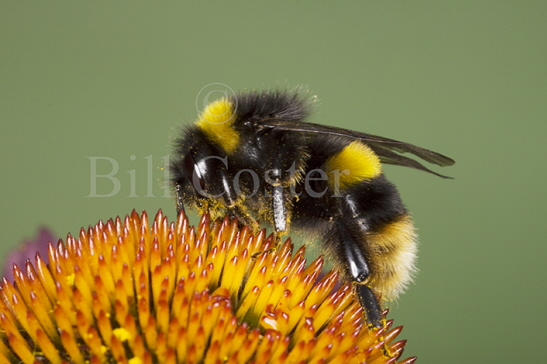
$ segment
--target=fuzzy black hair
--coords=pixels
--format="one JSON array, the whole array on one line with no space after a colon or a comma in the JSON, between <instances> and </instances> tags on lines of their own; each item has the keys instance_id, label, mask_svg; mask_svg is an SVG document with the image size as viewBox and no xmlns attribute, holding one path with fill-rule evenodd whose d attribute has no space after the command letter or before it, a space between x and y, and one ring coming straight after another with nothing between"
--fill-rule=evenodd
<instances>
[{"instance_id":1,"label":"fuzzy black hair","mask_svg":"<svg viewBox=\"0 0 547 364\"><path fill-rule=\"evenodd\" d=\"M240 93L231 97L231 101L234 106L235 112L239 120L253 120L257 121L271 119L291 121L301 121L307 118L312 112L312 104L316 101L315 97L311 97L309 92L299 88L280 90L253 90Z\"/></svg>"}]
</instances>

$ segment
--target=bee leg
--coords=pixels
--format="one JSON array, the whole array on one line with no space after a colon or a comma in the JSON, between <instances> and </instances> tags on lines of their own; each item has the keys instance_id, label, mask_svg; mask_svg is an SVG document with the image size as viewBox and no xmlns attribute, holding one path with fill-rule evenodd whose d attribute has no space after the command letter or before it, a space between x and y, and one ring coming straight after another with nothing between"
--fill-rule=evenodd
<instances>
[{"instance_id":1,"label":"bee leg","mask_svg":"<svg viewBox=\"0 0 547 364\"><path fill-rule=\"evenodd\" d=\"M276 250L281 244L281 240L282 236L286 233L287 227L287 213L284 200L285 198L283 185L276 183L272 185L272 191L270 195L272 198L272 203L273 219L275 234L275 246L269 249L257 252L252 255L252 258L255 259L262 254L270 253Z\"/></svg>"},{"instance_id":2,"label":"bee leg","mask_svg":"<svg viewBox=\"0 0 547 364\"><path fill-rule=\"evenodd\" d=\"M222 197L223 202L222 205L225 206L226 212L231 218L236 217L240 226L247 225L256 233L258 229L258 225L256 221L246 210L244 196L238 195L229 176L228 177L227 172L223 167L215 169L215 174L220 183L214 185L214 189L209 193L215 198Z\"/></svg>"},{"instance_id":3,"label":"bee leg","mask_svg":"<svg viewBox=\"0 0 547 364\"><path fill-rule=\"evenodd\" d=\"M359 301L361 305L365 310L368 323L373 326L378 328L382 328L382 311L375 295L372 291L366 284L358 283L357 282L354 284Z\"/></svg>"},{"instance_id":4,"label":"bee leg","mask_svg":"<svg viewBox=\"0 0 547 364\"><path fill-rule=\"evenodd\" d=\"M239 205L234 205L227 210L231 218L237 217L239 224L243 226L246 225L250 227L255 234L258 230L259 226L256 220L250 215Z\"/></svg>"},{"instance_id":5,"label":"bee leg","mask_svg":"<svg viewBox=\"0 0 547 364\"><path fill-rule=\"evenodd\" d=\"M341 248L343 252L346 262L346 267L347 273L352 281L360 303L364 309L368 323L373 326L378 328L382 327L382 311L377 298L373 291L364 283L370 274L370 269L364 253L361 247L363 243L355 239L344 222L339 221L337 224L338 233L342 244Z\"/></svg>"},{"instance_id":6,"label":"bee leg","mask_svg":"<svg viewBox=\"0 0 547 364\"><path fill-rule=\"evenodd\" d=\"M288 212L285 205L285 198L284 189L282 185L278 184L272 186L273 188L272 194L273 214L274 227L277 235L282 234L287 231L287 220Z\"/></svg>"},{"instance_id":7,"label":"bee leg","mask_svg":"<svg viewBox=\"0 0 547 364\"><path fill-rule=\"evenodd\" d=\"M182 194L181 190L182 190L181 186L178 184L175 185L176 195L176 202L177 216L178 216L185 213L184 206L182 198Z\"/></svg>"}]
</instances>

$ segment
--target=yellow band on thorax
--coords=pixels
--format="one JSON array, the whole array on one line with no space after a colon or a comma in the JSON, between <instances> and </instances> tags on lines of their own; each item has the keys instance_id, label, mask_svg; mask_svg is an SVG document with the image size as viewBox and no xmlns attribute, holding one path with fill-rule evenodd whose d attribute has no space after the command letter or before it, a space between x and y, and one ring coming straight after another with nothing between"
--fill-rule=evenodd
<instances>
[{"instance_id":1,"label":"yellow band on thorax","mask_svg":"<svg viewBox=\"0 0 547 364\"><path fill-rule=\"evenodd\" d=\"M196 125L207 135L207 137L220 146L229 154L235 150L239 142L239 135L233 128L233 124L235 120L236 116L234 112L232 103L226 98L222 98L209 104L200 115Z\"/></svg>"}]
</instances>

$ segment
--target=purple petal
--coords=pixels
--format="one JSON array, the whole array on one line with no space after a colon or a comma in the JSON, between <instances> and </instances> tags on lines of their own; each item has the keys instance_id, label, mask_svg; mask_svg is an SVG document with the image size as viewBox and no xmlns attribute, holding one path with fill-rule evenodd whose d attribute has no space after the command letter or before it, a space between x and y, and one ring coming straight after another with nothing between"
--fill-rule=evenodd
<instances>
[{"instance_id":1,"label":"purple petal","mask_svg":"<svg viewBox=\"0 0 547 364\"><path fill-rule=\"evenodd\" d=\"M40 254L42 258L47 258L47 247L49 242L54 242L58 240L53 234L49 228L45 227L40 227L37 236L32 239L27 239L24 241L10 253L5 257L4 262L3 277L13 282L13 264L15 264L24 270L26 260L30 259L34 264L36 252Z\"/></svg>"}]
</instances>

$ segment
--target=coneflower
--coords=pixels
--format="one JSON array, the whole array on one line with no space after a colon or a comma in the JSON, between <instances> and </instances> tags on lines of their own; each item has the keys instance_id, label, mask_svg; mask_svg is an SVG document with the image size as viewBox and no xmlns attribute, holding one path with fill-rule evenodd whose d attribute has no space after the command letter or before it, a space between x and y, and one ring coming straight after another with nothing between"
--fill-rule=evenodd
<instances>
[{"instance_id":1,"label":"coneflower","mask_svg":"<svg viewBox=\"0 0 547 364\"><path fill-rule=\"evenodd\" d=\"M183 213L172 223L159 211L150 227L146 211L140 216L134 211L122 221L119 217L81 231L78 238L70 236L56 245L49 244L47 258L36 253L34 264L28 259L23 267L13 266L14 282L4 278L0 288L0 363L202 363L414 363L415 357L399 361L406 341L394 341L403 327L391 329L392 321L387 321L382 329L369 328L350 285L338 286L338 272L332 271L319 278L323 263L321 256L307 266L304 246L294 252L290 239L277 247L272 235L267 237L264 229L255 235L248 227L239 227L237 221L228 219L212 221L205 214L196 228L190 226Z\"/></svg>"}]
</instances>

